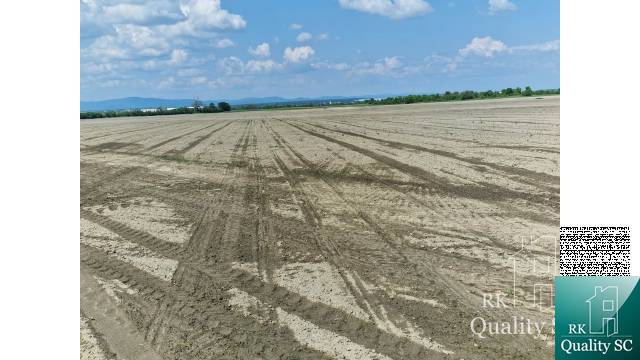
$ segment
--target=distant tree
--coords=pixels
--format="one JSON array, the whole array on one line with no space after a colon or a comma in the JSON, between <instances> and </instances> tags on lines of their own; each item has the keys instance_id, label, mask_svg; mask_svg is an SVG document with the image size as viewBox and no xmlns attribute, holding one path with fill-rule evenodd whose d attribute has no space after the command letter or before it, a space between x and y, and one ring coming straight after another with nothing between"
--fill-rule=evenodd
<instances>
[{"instance_id":1,"label":"distant tree","mask_svg":"<svg viewBox=\"0 0 640 360\"><path fill-rule=\"evenodd\" d=\"M461 100L467 100L472 99L475 97L475 93L474 92L470 90L466 90L461 93Z\"/></svg>"},{"instance_id":2,"label":"distant tree","mask_svg":"<svg viewBox=\"0 0 640 360\"><path fill-rule=\"evenodd\" d=\"M530 86L527 86L524 91L523 94L523 96L532 96L533 94L533 92Z\"/></svg>"},{"instance_id":3,"label":"distant tree","mask_svg":"<svg viewBox=\"0 0 640 360\"><path fill-rule=\"evenodd\" d=\"M511 87L504 89L502 90L502 94L507 96L511 96L515 93L514 92L513 88L509 88Z\"/></svg>"},{"instance_id":4,"label":"distant tree","mask_svg":"<svg viewBox=\"0 0 640 360\"><path fill-rule=\"evenodd\" d=\"M219 102L218 105L219 110L222 111L231 111L231 107L229 103L225 102Z\"/></svg>"},{"instance_id":5,"label":"distant tree","mask_svg":"<svg viewBox=\"0 0 640 360\"><path fill-rule=\"evenodd\" d=\"M517 95L521 95L522 93L522 89L520 87L516 87L515 90L515 94Z\"/></svg>"},{"instance_id":6,"label":"distant tree","mask_svg":"<svg viewBox=\"0 0 640 360\"><path fill-rule=\"evenodd\" d=\"M203 102L201 100L195 99L192 105L195 110L197 110L203 108Z\"/></svg>"}]
</instances>

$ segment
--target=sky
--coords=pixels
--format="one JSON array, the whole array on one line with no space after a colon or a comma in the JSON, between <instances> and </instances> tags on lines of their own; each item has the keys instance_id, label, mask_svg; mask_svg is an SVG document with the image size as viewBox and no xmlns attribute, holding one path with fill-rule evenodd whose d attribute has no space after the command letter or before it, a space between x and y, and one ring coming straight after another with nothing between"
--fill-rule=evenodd
<instances>
[{"instance_id":1,"label":"sky","mask_svg":"<svg viewBox=\"0 0 640 360\"><path fill-rule=\"evenodd\" d=\"M80 0L80 40L81 100L98 100L133 96L171 98L232 99L275 96L288 97L346 96L424 93L463 90L497 90L507 87L559 88L560 78L560 0L467 0L463 1L415 0L182 0L178 1L162 0Z\"/></svg>"}]
</instances>

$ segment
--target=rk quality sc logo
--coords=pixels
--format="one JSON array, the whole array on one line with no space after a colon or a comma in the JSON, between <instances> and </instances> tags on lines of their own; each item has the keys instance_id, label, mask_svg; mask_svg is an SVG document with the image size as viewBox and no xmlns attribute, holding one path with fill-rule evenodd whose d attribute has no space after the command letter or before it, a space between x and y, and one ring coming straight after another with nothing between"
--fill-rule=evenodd
<instances>
[{"instance_id":1,"label":"rk quality sc logo","mask_svg":"<svg viewBox=\"0 0 640 360\"><path fill-rule=\"evenodd\" d=\"M562 276L555 279L556 300L555 317L556 330L555 339L555 358L560 360L565 359L640 359L640 349L634 348L634 338L639 334L640 326L637 320L640 316L640 289L637 288L639 277L578 277Z\"/></svg>"}]
</instances>

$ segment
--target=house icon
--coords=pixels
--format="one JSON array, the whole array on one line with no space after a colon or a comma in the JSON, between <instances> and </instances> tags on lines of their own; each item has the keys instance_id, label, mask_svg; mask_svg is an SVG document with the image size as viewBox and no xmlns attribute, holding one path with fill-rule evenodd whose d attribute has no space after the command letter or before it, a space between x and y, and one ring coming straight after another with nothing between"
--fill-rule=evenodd
<instances>
[{"instance_id":1,"label":"house icon","mask_svg":"<svg viewBox=\"0 0 640 360\"><path fill-rule=\"evenodd\" d=\"M606 334L607 337L618 333L618 286L612 286L604 287L600 286L594 286L594 295L585 301L589 304L589 334Z\"/></svg>"},{"instance_id":2,"label":"house icon","mask_svg":"<svg viewBox=\"0 0 640 360\"><path fill-rule=\"evenodd\" d=\"M521 304L529 303L540 311L553 310L555 301L553 281L554 277L558 272L558 253L557 238L552 236L542 236L538 237L530 236L522 236L521 239L520 249L515 253L511 255L512 265L512 305L514 308Z\"/></svg>"}]
</instances>

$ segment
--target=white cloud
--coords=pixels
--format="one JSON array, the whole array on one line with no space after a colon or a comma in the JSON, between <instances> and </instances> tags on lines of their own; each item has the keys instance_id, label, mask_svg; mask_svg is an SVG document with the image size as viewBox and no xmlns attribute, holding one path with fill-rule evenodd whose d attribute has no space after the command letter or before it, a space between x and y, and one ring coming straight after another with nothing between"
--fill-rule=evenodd
<instances>
[{"instance_id":1,"label":"white cloud","mask_svg":"<svg viewBox=\"0 0 640 360\"><path fill-rule=\"evenodd\" d=\"M500 11L513 11L517 9L517 6L513 3L508 0L489 0L489 9L490 13L494 14Z\"/></svg>"},{"instance_id":2,"label":"white cloud","mask_svg":"<svg viewBox=\"0 0 640 360\"><path fill-rule=\"evenodd\" d=\"M528 45L518 46L511 47L512 50L535 51L547 52L550 51L558 51L560 48L560 40L555 40L542 43Z\"/></svg>"},{"instance_id":3,"label":"white cloud","mask_svg":"<svg viewBox=\"0 0 640 360\"><path fill-rule=\"evenodd\" d=\"M104 27L111 24L125 24L125 23L142 25L156 22L161 19L164 21L177 21L183 17L177 12L177 7L174 2L167 0L138 0L133 3L117 3L117 1L88 1L81 1L80 15L82 31L90 31L92 26Z\"/></svg>"},{"instance_id":4,"label":"white cloud","mask_svg":"<svg viewBox=\"0 0 640 360\"><path fill-rule=\"evenodd\" d=\"M277 63L272 60L251 60L245 63L237 57L231 56L218 60L217 64L218 68L222 70L225 75L243 75L261 73L266 73L283 68L282 64Z\"/></svg>"},{"instance_id":5,"label":"white cloud","mask_svg":"<svg viewBox=\"0 0 640 360\"><path fill-rule=\"evenodd\" d=\"M475 55L487 57L492 57L494 54L504 52L510 49L502 42L498 40L495 40L489 36L487 36L482 38L478 37L474 37L469 44L467 44L465 48L459 50L460 55L465 56L471 55Z\"/></svg>"},{"instance_id":6,"label":"white cloud","mask_svg":"<svg viewBox=\"0 0 640 360\"><path fill-rule=\"evenodd\" d=\"M170 63L176 65L176 64L180 64L187 60L188 58L188 54L185 50L181 49L174 49L171 53L170 59Z\"/></svg>"},{"instance_id":7,"label":"white cloud","mask_svg":"<svg viewBox=\"0 0 640 360\"><path fill-rule=\"evenodd\" d=\"M222 38L224 39L219 39L215 41L214 42L214 47L219 48L225 48L232 47L236 44L233 41L227 38Z\"/></svg>"},{"instance_id":8,"label":"white cloud","mask_svg":"<svg viewBox=\"0 0 640 360\"><path fill-rule=\"evenodd\" d=\"M325 33L321 33L316 36L316 39L321 40L327 40L329 37L329 35Z\"/></svg>"},{"instance_id":9,"label":"white cloud","mask_svg":"<svg viewBox=\"0 0 640 360\"><path fill-rule=\"evenodd\" d=\"M246 21L239 15L230 13L226 10L222 9L220 0L190 0L189 2L180 2L180 10L187 19L188 25L197 28L201 28L210 29L214 28L219 29L241 29L246 27Z\"/></svg>"},{"instance_id":10,"label":"white cloud","mask_svg":"<svg viewBox=\"0 0 640 360\"><path fill-rule=\"evenodd\" d=\"M245 70L252 73L265 72L270 72L282 68L282 65L277 63L272 60L249 60L245 65Z\"/></svg>"},{"instance_id":11,"label":"white cloud","mask_svg":"<svg viewBox=\"0 0 640 360\"><path fill-rule=\"evenodd\" d=\"M299 24L295 23L293 23L288 27L293 30L298 30L302 29L303 26Z\"/></svg>"},{"instance_id":12,"label":"white cloud","mask_svg":"<svg viewBox=\"0 0 640 360\"><path fill-rule=\"evenodd\" d=\"M207 77L203 76L198 76L197 77L193 77L190 81L192 85L199 85L207 83L208 80Z\"/></svg>"},{"instance_id":13,"label":"white cloud","mask_svg":"<svg viewBox=\"0 0 640 360\"><path fill-rule=\"evenodd\" d=\"M142 65L142 69L148 71L157 69L159 65L159 62L155 60L146 60Z\"/></svg>"},{"instance_id":14,"label":"white cloud","mask_svg":"<svg viewBox=\"0 0 640 360\"><path fill-rule=\"evenodd\" d=\"M112 59L122 59L126 58L130 55L119 42L117 36L108 35L97 38L89 47L82 50L80 54L93 59L97 59L103 61L108 61Z\"/></svg>"},{"instance_id":15,"label":"white cloud","mask_svg":"<svg viewBox=\"0 0 640 360\"><path fill-rule=\"evenodd\" d=\"M270 46L268 43L264 42L254 47L256 48L249 48L248 52L253 55L256 56L265 57L269 57L270 55Z\"/></svg>"},{"instance_id":16,"label":"white cloud","mask_svg":"<svg viewBox=\"0 0 640 360\"><path fill-rule=\"evenodd\" d=\"M316 62L318 63L313 63L312 62L311 67L315 69L328 69L333 70L342 71L350 69L350 65L344 62L339 63L321 62Z\"/></svg>"},{"instance_id":17,"label":"white cloud","mask_svg":"<svg viewBox=\"0 0 640 360\"><path fill-rule=\"evenodd\" d=\"M128 24L124 25L116 25L115 30L118 37L121 42L126 44L137 50L151 49L156 50L153 52L161 52L168 49L167 43L161 38L157 37L151 28L144 26L140 26Z\"/></svg>"},{"instance_id":18,"label":"white cloud","mask_svg":"<svg viewBox=\"0 0 640 360\"><path fill-rule=\"evenodd\" d=\"M247 25L240 15L232 14L221 8L219 0L192 0L181 3L179 7L174 3L171 8L167 1L160 0L152 3L146 0L130 4L103 5L94 1L86 1L81 4L81 17L86 21L100 21L101 28L93 42L81 49L82 61L106 62L113 59L142 60L141 57L153 57L164 56L174 48L190 46L192 36L199 37L215 37L220 30L242 28ZM212 43L216 47L220 48L234 46L231 40L223 38ZM153 24L158 17L164 17L160 25L142 25L138 24L147 21Z\"/></svg>"},{"instance_id":19,"label":"white cloud","mask_svg":"<svg viewBox=\"0 0 640 360\"><path fill-rule=\"evenodd\" d=\"M201 74L202 72L202 70L195 68L189 68L185 69L180 69L177 71L177 75L183 77L194 77Z\"/></svg>"},{"instance_id":20,"label":"white cloud","mask_svg":"<svg viewBox=\"0 0 640 360\"><path fill-rule=\"evenodd\" d=\"M400 71L402 67L402 64L396 55L392 57L386 57L373 63L364 62L357 65L349 72L350 74L363 75L373 74L374 75L392 75Z\"/></svg>"},{"instance_id":21,"label":"white cloud","mask_svg":"<svg viewBox=\"0 0 640 360\"><path fill-rule=\"evenodd\" d=\"M149 19L152 14L151 13L150 8L139 4L118 4L111 6L107 6L103 8L103 13L104 19L113 22L143 22Z\"/></svg>"},{"instance_id":22,"label":"white cloud","mask_svg":"<svg viewBox=\"0 0 640 360\"><path fill-rule=\"evenodd\" d=\"M307 32L303 32L299 34L298 35L296 39L299 42L304 42L309 40L312 39L312 34L311 34Z\"/></svg>"},{"instance_id":23,"label":"white cloud","mask_svg":"<svg viewBox=\"0 0 640 360\"><path fill-rule=\"evenodd\" d=\"M423 0L340 0L340 4L342 8L354 10L377 15L385 16L394 19L400 19L413 17L423 15L433 10L429 3Z\"/></svg>"},{"instance_id":24,"label":"white cloud","mask_svg":"<svg viewBox=\"0 0 640 360\"><path fill-rule=\"evenodd\" d=\"M169 78L163 79L159 82L157 86L161 89L165 89L170 88L176 83L175 78L171 77L167 77Z\"/></svg>"},{"instance_id":25,"label":"white cloud","mask_svg":"<svg viewBox=\"0 0 640 360\"><path fill-rule=\"evenodd\" d=\"M283 56L285 61L293 63L298 63L307 59L314 55L315 52L313 48L309 46L304 46L300 47L294 47L296 48L287 47L284 52Z\"/></svg>"}]
</instances>

